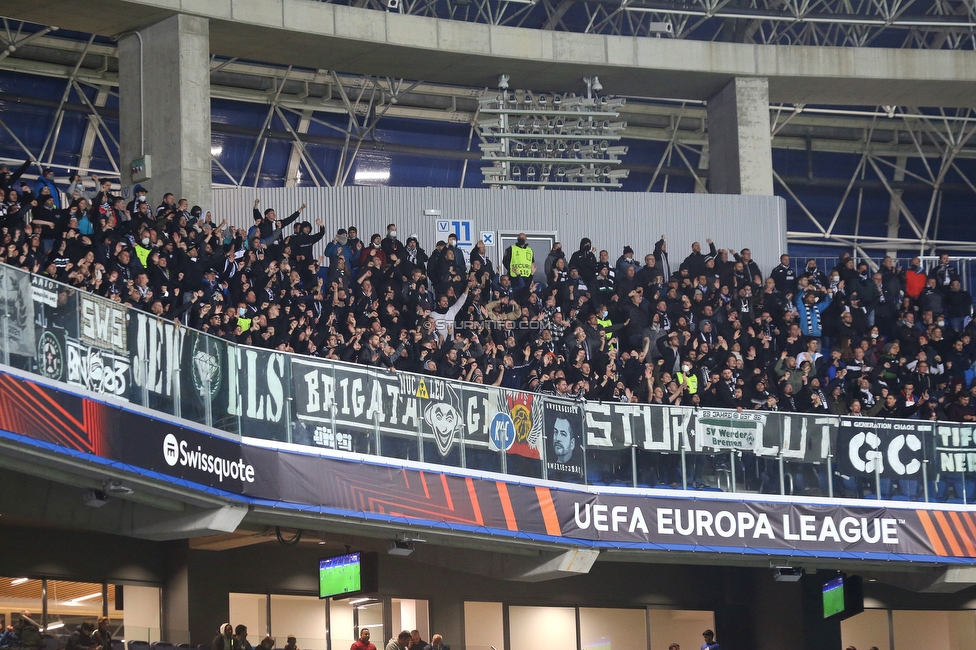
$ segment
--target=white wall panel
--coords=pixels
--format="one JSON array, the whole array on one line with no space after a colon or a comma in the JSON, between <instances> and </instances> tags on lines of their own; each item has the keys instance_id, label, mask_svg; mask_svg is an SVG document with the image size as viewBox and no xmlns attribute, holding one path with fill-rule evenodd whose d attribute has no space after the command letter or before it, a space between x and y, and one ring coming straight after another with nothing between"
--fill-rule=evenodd
<instances>
[{"instance_id":1,"label":"white wall panel","mask_svg":"<svg viewBox=\"0 0 976 650\"><path fill-rule=\"evenodd\" d=\"M627 244L634 248L637 259L650 252L660 235L665 233L673 268L689 253L692 241L714 240L718 248L750 248L764 273L768 273L786 249L786 202L778 197L720 195L566 191L516 191L473 189L350 186L339 188L246 188L214 189L213 213L217 221L226 217L232 226L251 227L253 199L261 198L261 210L272 206L283 219L305 202L309 207L301 219L325 221L328 242L337 229L355 224L364 241L374 232L385 236L386 223L397 222L401 240L414 232L428 253L435 242L435 217L424 216L424 210L440 210L443 218L471 220L476 231L557 231L568 257L577 248L581 237L590 237L596 250L607 249L614 262ZM500 260L503 251L489 252L489 258Z\"/></svg>"}]
</instances>

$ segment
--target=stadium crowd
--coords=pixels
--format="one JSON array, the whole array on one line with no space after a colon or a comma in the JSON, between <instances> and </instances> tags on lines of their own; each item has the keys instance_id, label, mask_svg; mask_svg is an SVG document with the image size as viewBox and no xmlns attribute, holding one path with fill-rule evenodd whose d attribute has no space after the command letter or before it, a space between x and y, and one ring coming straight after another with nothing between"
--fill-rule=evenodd
<instances>
[{"instance_id":1,"label":"stadium crowd","mask_svg":"<svg viewBox=\"0 0 976 650\"><path fill-rule=\"evenodd\" d=\"M747 250L718 249L710 238L685 255L669 250L664 235L641 260L629 246L616 257L584 238L572 252L557 243L544 260L535 259L523 236L497 260L490 260L482 243L465 256L453 237L425 249L415 234L404 238L395 225L361 239L354 225L327 236L321 220L309 221L304 205L285 218L254 200L252 227L236 229L167 192L155 207L139 185L131 202L113 194L111 180L94 177L96 192L75 175L67 187L57 187L50 169L34 184L20 180L32 160L14 171L0 167L1 261L242 344L518 389L598 400L961 421L976 421L976 386L971 386L976 352L971 295L962 289L958 272L946 254L929 270L916 260L902 270L887 256L878 265L843 254L834 268L821 268L811 259L797 272L784 254L779 265L764 274ZM323 255L315 256L312 248L328 237Z\"/></svg>"}]
</instances>

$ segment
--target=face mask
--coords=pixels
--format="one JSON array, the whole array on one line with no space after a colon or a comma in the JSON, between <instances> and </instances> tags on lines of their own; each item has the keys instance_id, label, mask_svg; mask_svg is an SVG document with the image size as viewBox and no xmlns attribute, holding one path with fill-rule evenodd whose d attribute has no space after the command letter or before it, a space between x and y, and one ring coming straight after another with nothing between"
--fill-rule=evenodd
<instances>
[{"instance_id":1,"label":"face mask","mask_svg":"<svg viewBox=\"0 0 976 650\"><path fill-rule=\"evenodd\" d=\"M78 191L83 191L84 187L83 184L79 184L81 183L75 185Z\"/></svg>"},{"instance_id":2,"label":"face mask","mask_svg":"<svg viewBox=\"0 0 976 650\"><path fill-rule=\"evenodd\" d=\"M839 276L831 276L831 282L839 282Z\"/></svg>"},{"instance_id":3,"label":"face mask","mask_svg":"<svg viewBox=\"0 0 976 650\"><path fill-rule=\"evenodd\" d=\"M526 244L526 240L521 238L517 240L517 245L521 246L525 246Z\"/></svg>"},{"instance_id":4,"label":"face mask","mask_svg":"<svg viewBox=\"0 0 976 650\"><path fill-rule=\"evenodd\" d=\"M876 333L872 333L871 336L872 339L877 339L879 335Z\"/></svg>"},{"instance_id":5,"label":"face mask","mask_svg":"<svg viewBox=\"0 0 976 650\"><path fill-rule=\"evenodd\" d=\"M380 248L380 244L376 243L374 243L373 246L374 249L378 249Z\"/></svg>"},{"instance_id":6,"label":"face mask","mask_svg":"<svg viewBox=\"0 0 976 650\"><path fill-rule=\"evenodd\" d=\"M141 242L144 247L148 247L150 244L150 239L147 237L142 239L142 242Z\"/></svg>"},{"instance_id":7,"label":"face mask","mask_svg":"<svg viewBox=\"0 0 976 650\"><path fill-rule=\"evenodd\" d=\"M685 374L686 373L690 370L690 366L686 365L682 365L682 370Z\"/></svg>"},{"instance_id":8,"label":"face mask","mask_svg":"<svg viewBox=\"0 0 976 650\"><path fill-rule=\"evenodd\" d=\"M396 239L397 237L397 232L396 230L392 230L388 232L388 236L392 239Z\"/></svg>"},{"instance_id":9,"label":"face mask","mask_svg":"<svg viewBox=\"0 0 976 650\"><path fill-rule=\"evenodd\" d=\"M457 242L455 239L450 239L448 243L450 247L451 246L452 247L456 246Z\"/></svg>"},{"instance_id":10,"label":"face mask","mask_svg":"<svg viewBox=\"0 0 976 650\"><path fill-rule=\"evenodd\" d=\"M936 324L940 327L945 327L945 321L941 321L941 320Z\"/></svg>"},{"instance_id":11,"label":"face mask","mask_svg":"<svg viewBox=\"0 0 976 650\"><path fill-rule=\"evenodd\" d=\"M347 235L339 235L337 238L338 242L340 245L344 245L347 243L348 239Z\"/></svg>"}]
</instances>

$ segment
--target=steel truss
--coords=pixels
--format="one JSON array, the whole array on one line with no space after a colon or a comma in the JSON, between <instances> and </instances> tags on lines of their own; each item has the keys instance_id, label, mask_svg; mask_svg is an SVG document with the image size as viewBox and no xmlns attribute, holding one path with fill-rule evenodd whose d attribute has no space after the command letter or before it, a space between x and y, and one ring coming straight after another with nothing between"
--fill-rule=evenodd
<instances>
[{"instance_id":1,"label":"steel truss","mask_svg":"<svg viewBox=\"0 0 976 650\"><path fill-rule=\"evenodd\" d=\"M543 0L324 0L350 6L451 20L549 30L628 36L663 36L686 39L762 44L865 47L874 46L920 49L975 49L976 8L972 0Z\"/></svg>"},{"instance_id":2,"label":"steel truss","mask_svg":"<svg viewBox=\"0 0 976 650\"><path fill-rule=\"evenodd\" d=\"M935 109L913 106L883 106L855 109L790 105L770 106L772 145L777 149L857 155L857 167L848 179L815 177L812 162L806 176L773 170L777 190L793 199L810 224L809 230L788 233L790 242L877 250L932 249L976 250L976 245L956 242L940 232L943 198L948 194L976 196L976 182L958 162L976 159L976 113L971 109ZM341 74L335 71L276 67L214 57L211 62L211 97L267 106L263 129L213 124L213 132L254 138L248 164L236 178L223 165L218 151L212 150L214 164L226 177L226 184L240 186L250 175L259 180L269 140L288 141L291 145L285 185L311 182L318 186L346 185L360 153L370 150L418 154L464 161L465 174L469 163L481 160L475 140L483 140L477 130L478 100L485 88L456 87L400 79ZM0 92L0 105L9 102L55 108L43 147L31 152L0 117L0 128L25 155L50 163L63 145L58 129L67 112L83 113L89 118L81 150L72 152L82 164L70 169L118 176L118 142L104 120L115 115L105 108L108 98L118 93L117 52L113 45L51 36L51 28L29 27L4 20L0 38L0 69L61 79L65 87L59 103ZM642 165L624 161L631 170L651 175L646 190L669 191L675 178L693 178L695 192L707 192L708 160L707 112L702 102L629 96L619 115L627 124L623 138L665 143L658 161ZM469 125L468 146L462 150L444 150L381 142L376 126L387 117L427 121L434 120ZM866 190L890 196L887 237L861 234L861 205ZM813 184L834 191L837 205L831 215L817 215L800 199L801 187ZM914 213L900 198L906 189L929 197L925 211ZM109 155L109 169L91 169L92 150L96 140ZM309 146L322 144L339 153L338 163L327 166L321 152ZM309 135L312 123L329 129L331 136ZM329 114L344 116L344 125L326 119ZM846 213L852 209L855 215L852 235ZM902 224L912 235L898 236Z\"/></svg>"}]
</instances>

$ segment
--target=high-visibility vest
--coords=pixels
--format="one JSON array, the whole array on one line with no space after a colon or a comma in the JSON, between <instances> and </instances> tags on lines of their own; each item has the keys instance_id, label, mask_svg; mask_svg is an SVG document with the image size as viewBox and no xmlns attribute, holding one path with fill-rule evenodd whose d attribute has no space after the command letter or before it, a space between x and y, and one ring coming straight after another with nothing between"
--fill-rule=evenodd
<instances>
[{"instance_id":1,"label":"high-visibility vest","mask_svg":"<svg viewBox=\"0 0 976 650\"><path fill-rule=\"evenodd\" d=\"M143 268L148 269L148 258L152 252L152 248L146 248L137 243L134 248L136 254Z\"/></svg>"},{"instance_id":2,"label":"high-visibility vest","mask_svg":"<svg viewBox=\"0 0 976 650\"><path fill-rule=\"evenodd\" d=\"M515 245L512 248L510 268L510 275L526 278L532 276L533 250L528 247L523 248Z\"/></svg>"},{"instance_id":3,"label":"high-visibility vest","mask_svg":"<svg viewBox=\"0 0 976 650\"><path fill-rule=\"evenodd\" d=\"M608 329L612 326L612 322L609 318L605 319L602 319L598 317L597 322L599 326L606 330L606 338L611 340L613 333Z\"/></svg>"},{"instance_id":4,"label":"high-visibility vest","mask_svg":"<svg viewBox=\"0 0 976 650\"><path fill-rule=\"evenodd\" d=\"M698 381L698 377L693 373L684 374L683 372L678 372L677 375L679 385L687 383L688 389L688 393L693 395L697 393Z\"/></svg>"},{"instance_id":5,"label":"high-visibility vest","mask_svg":"<svg viewBox=\"0 0 976 650\"><path fill-rule=\"evenodd\" d=\"M238 326L242 327L242 332L246 333L251 329L252 319L250 318L239 317L237 321Z\"/></svg>"}]
</instances>

